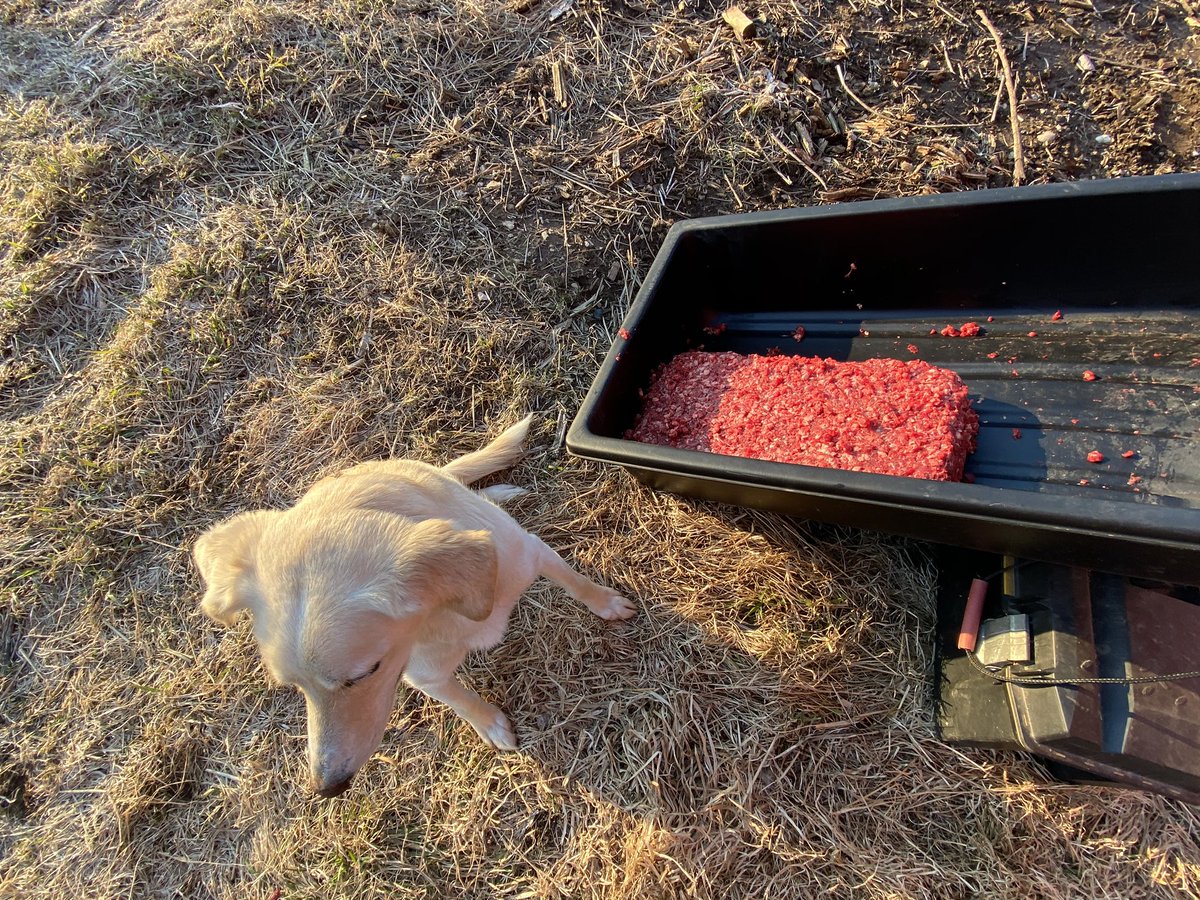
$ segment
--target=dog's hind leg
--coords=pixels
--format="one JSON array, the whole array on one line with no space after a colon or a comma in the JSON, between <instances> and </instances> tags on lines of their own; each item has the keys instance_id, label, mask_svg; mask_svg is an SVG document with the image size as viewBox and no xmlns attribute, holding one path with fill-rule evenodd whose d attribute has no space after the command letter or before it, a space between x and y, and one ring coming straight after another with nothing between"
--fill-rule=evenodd
<instances>
[{"instance_id":1,"label":"dog's hind leg","mask_svg":"<svg viewBox=\"0 0 1200 900\"><path fill-rule=\"evenodd\" d=\"M538 545L538 573L564 588L569 594L599 617L608 620L628 619L636 613L636 608L632 602L608 588L591 581L577 572L555 551L535 536Z\"/></svg>"},{"instance_id":2,"label":"dog's hind leg","mask_svg":"<svg viewBox=\"0 0 1200 900\"><path fill-rule=\"evenodd\" d=\"M530 414L519 422L507 429L494 440L479 450L468 453L443 466L441 471L461 482L468 485L498 471L508 468L520 458L533 416Z\"/></svg>"}]
</instances>

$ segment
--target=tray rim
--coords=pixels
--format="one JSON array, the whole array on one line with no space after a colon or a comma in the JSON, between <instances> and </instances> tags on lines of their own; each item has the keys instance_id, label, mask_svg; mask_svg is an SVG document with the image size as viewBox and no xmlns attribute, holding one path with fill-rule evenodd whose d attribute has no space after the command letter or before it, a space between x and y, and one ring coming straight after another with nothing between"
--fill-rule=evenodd
<instances>
[{"instance_id":1,"label":"tray rim","mask_svg":"<svg viewBox=\"0 0 1200 900\"><path fill-rule=\"evenodd\" d=\"M941 208L973 209L1033 201L1180 191L1196 194L1200 210L1200 172L1071 182L871 200L679 220L669 230L623 320L621 330L631 336L614 338L566 434L566 450L577 457L679 477L686 477L779 490L803 497L825 497L919 508L923 511L976 518L991 511L996 521L1093 534L1119 540L1151 541L1180 546L1200 545L1200 509L1167 507L1096 496L1077 498L975 484L922 480L744 458L642 443L595 434L588 424L618 363L622 347L636 338L637 328L658 289L671 258L683 237L691 232L837 217L886 215ZM1120 521L1122 531L1096 527L1097 521ZM1112 515L1097 516L1097 502ZM1020 518L1011 513L1019 506Z\"/></svg>"}]
</instances>

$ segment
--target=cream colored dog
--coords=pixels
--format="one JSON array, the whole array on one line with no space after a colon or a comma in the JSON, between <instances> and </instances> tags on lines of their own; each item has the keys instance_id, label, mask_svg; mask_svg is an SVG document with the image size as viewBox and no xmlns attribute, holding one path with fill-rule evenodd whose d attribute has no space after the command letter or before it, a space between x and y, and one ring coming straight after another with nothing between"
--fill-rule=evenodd
<instances>
[{"instance_id":1,"label":"cream colored dog","mask_svg":"<svg viewBox=\"0 0 1200 900\"><path fill-rule=\"evenodd\" d=\"M200 607L207 615L228 625L241 610L250 610L265 665L278 680L298 687L307 700L309 764L315 788L322 796L337 796L380 743L391 712L399 679L449 706L496 749L516 750L516 738L506 715L460 684L454 674L469 650L490 648L501 640L518 597L541 575L559 584L596 615L609 620L629 618L636 609L627 599L579 575L539 538L527 532L494 503L524 492L504 484L475 492L465 486L511 465L519 456L532 417L527 417L487 446L439 468L416 461L394 460L365 463L318 482L290 510L244 512L212 527L196 542L195 557L207 588Z\"/></svg>"}]
</instances>

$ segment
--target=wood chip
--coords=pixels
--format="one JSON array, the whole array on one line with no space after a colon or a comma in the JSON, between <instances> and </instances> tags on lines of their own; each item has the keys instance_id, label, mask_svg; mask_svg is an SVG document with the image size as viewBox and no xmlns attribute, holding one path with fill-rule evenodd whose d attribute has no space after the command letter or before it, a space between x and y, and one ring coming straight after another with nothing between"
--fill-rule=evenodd
<instances>
[{"instance_id":1,"label":"wood chip","mask_svg":"<svg viewBox=\"0 0 1200 900\"><path fill-rule=\"evenodd\" d=\"M554 22L568 12L574 5L575 0L560 0L550 10L548 16L548 21Z\"/></svg>"},{"instance_id":2,"label":"wood chip","mask_svg":"<svg viewBox=\"0 0 1200 900\"><path fill-rule=\"evenodd\" d=\"M566 108L569 103L569 96L567 92L566 77L563 65L561 61L555 61L552 65L552 81L554 97L560 107Z\"/></svg>"},{"instance_id":3,"label":"wood chip","mask_svg":"<svg viewBox=\"0 0 1200 900\"><path fill-rule=\"evenodd\" d=\"M740 7L734 6L725 10L722 15L723 20L735 31L739 38L746 40L753 38L756 32L756 23L743 12Z\"/></svg>"}]
</instances>

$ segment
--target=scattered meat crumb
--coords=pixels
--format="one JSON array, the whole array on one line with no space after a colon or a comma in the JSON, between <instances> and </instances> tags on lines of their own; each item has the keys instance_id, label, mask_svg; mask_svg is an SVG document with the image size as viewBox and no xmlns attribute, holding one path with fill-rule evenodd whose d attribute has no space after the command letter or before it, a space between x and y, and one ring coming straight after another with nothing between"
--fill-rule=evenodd
<instances>
[{"instance_id":1,"label":"scattered meat crumb","mask_svg":"<svg viewBox=\"0 0 1200 900\"><path fill-rule=\"evenodd\" d=\"M990 315L986 317L986 322L990 323L994 322L994 317Z\"/></svg>"},{"instance_id":2,"label":"scattered meat crumb","mask_svg":"<svg viewBox=\"0 0 1200 900\"><path fill-rule=\"evenodd\" d=\"M1141 482L1142 478L1135 474L1131 474L1128 480L1127 484L1131 486L1135 485Z\"/></svg>"},{"instance_id":3,"label":"scattered meat crumb","mask_svg":"<svg viewBox=\"0 0 1200 900\"><path fill-rule=\"evenodd\" d=\"M1084 370L1082 377L1084 381L1091 382L1097 380L1097 375L1091 370Z\"/></svg>"},{"instance_id":4,"label":"scattered meat crumb","mask_svg":"<svg viewBox=\"0 0 1200 900\"><path fill-rule=\"evenodd\" d=\"M1051 318L1052 321L1060 321L1063 317L1062 310L1056 310L1053 314Z\"/></svg>"},{"instance_id":5,"label":"scattered meat crumb","mask_svg":"<svg viewBox=\"0 0 1200 900\"><path fill-rule=\"evenodd\" d=\"M977 322L972 321L964 323L959 327L949 324L942 328L939 333L943 336L950 337L973 337L980 334L981 329ZM929 333L933 334L936 332L932 331Z\"/></svg>"},{"instance_id":6,"label":"scattered meat crumb","mask_svg":"<svg viewBox=\"0 0 1200 900\"><path fill-rule=\"evenodd\" d=\"M992 351L987 354L987 358L992 359L996 359L999 355L997 351Z\"/></svg>"},{"instance_id":7,"label":"scattered meat crumb","mask_svg":"<svg viewBox=\"0 0 1200 900\"><path fill-rule=\"evenodd\" d=\"M1126 459L1132 458L1136 455L1134 450L1127 450L1122 452L1121 456Z\"/></svg>"},{"instance_id":8,"label":"scattered meat crumb","mask_svg":"<svg viewBox=\"0 0 1200 900\"><path fill-rule=\"evenodd\" d=\"M1101 463L1105 461L1104 454L1097 450L1092 450L1087 455L1087 461L1090 463Z\"/></svg>"},{"instance_id":9,"label":"scattered meat crumb","mask_svg":"<svg viewBox=\"0 0 1200 900\"><path fill-rule=\"evenodd\" d=\"M1038 333L1035 331L1032 331L1028 332L1028 337L1033 338L1034 338L1038 337Z\"/></svg>"},{"instance_id":10,"label":"scattered meat crumb","mask_svg":"<svg viewBox=\"0 0 1200 900\"><path fill-rule=\"evenodd\" d=\"M919 349L917 345L911 343L907 345L908 351L914 355L918 353Z\"/></svg>"},{"instance_id":11,"label":"scattered meat crumb","mask_svg":"<svg viewBox=\"0 0 1200 900\"><path fill-rule=\"evenodd\" d=\"M1022 437L1022 432L1020 428L1015 428L1015 426L1012 430L1012 436L1014 440L1020 440Z\"/></svg>"},{"instance_id":12,"label":"scattered meat crumb","mask_svg":"<svg viewBox=\"0 0 1200 900\"><path fill-rule=\"evenodd\" d=\"M618 332L619 336L623 339L627 340L630 339L630 333L625 327L621 327Z\"/></svg>"},{"instance_id":13,"label":"scattered meat crumb","mask_svg":"<svg viewBox=\"0 0 1200 900\"><path fill-rule=\"evenodd\" d=\"M802 325L797 325L792 334L792 338L798 342L804 340L806 333L806 328Z\"/></svg>"}]
</instances>

